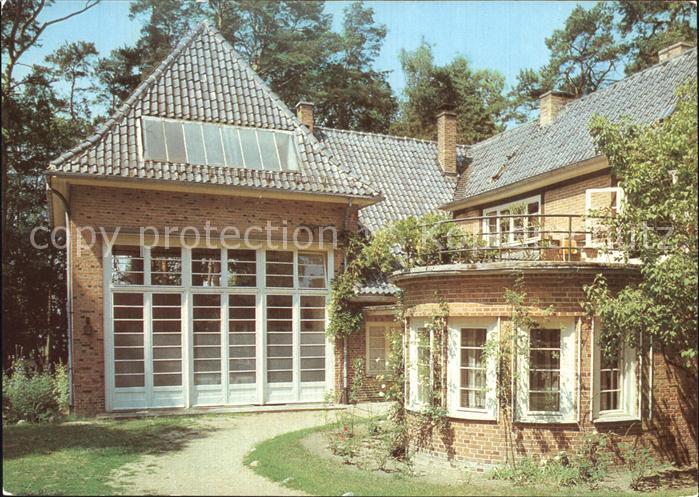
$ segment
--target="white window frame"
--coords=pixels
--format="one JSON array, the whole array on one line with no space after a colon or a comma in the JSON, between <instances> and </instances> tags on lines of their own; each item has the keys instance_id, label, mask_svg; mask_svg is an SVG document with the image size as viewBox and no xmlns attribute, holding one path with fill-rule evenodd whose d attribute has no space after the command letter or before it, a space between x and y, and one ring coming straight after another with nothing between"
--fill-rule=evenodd
<instances>
[{"instance_id":1,"label":"white window frame","mask_svg":"<svg viewBox=\"0 0 699 497\"><path fill-rule=\"evenodd\" d=\"M619 409L600 411L601 377L601 351L596 338L600 335L596 331L601 329L602 323L597 317L593 319L591 362L593 374L592 396L593 422L597 423L635 421L640 421L640 390L639 359L637 350L625 344L621 353L621 367L619 383L621 387L619 397Z\"/></svg>"},{"instance_id":2,"label":"white window frame","mask_svg":"<svg viewBox=\"0 0 699 497\"><path fill-rule=\"evenodd\" d=\"M541 195L539 194L530 197L498 205L484 210L483 215L482 230L484 238L490 245L490 231L487 217L497 217L497 229L496 242L495 246L513 246L524 245L538 241L541 236L541 230L540 228L536 237L526 237L522 240L516 240L514 227L515 219L514 217L504 220L499 217L503 210L508 210L513 206L522 204L527 205L534 202L538 204L538 212L540 216L542 212L542 206ZM503 230L501 224L502 220L509 223L509 239L504 244L501 240ZM524 217L524 230L525 236L528 232L529 218Z\"/></svg>"},{"instance_id":3,"label":"white window frame","mask_svg":"<svg viewBox=\"0 0 699 497\"><path fill-rule=\"evenodd\" d=\"M447 405L448 415L453 418L487 420L496 420L498 411L497 406L497 358L493 356L486 357L486 363L485 408L481 409L473 408L465 408L460 406L461 329L466 328L486 329L486 347L493 341L497 342L499 333L499 318L467 318L451 318L449 321L448 334L447 387Z\"/></svg>"},{"instance_id":4,"label":"white window frame","mask_svg":"<svg viewBox=\"0 0 699 497\"><path fill-rule=\"evenodd\" d=\"M365 336L366 376L371 377L375 377L386 373L386 364L388 360L390 349L389 333L394 329L395 325L387 322L375 321L367 321L365 325ZM370 329L383 329L384 349L384 367L379 367L373 364L370 355Z\"/></svg>"},{"instance_id":5,"label":"white window frame","mask_svg":"<svg viewBox=\"0 0 699 497\"><path fill-rule=\"evenodd\" d=\"M418 352L418 342L417 335L419 329L427 328L428 318L413 318L410 320L408 350L408 360L407 364L409 383L408 408L413 411L421 411L429 406L429 402L424 401L424 399L418 399L418 368L417 364ZM433 338L433 334L430 330L429 335L430 357L429 361L430 381L430 386L432 383L432 377Z\"/></svg>"},{"instance_id":6,"label":"white window frame","mask_svg":"<svg viewBox=\"0 0 699 497\"><path fill-rule=\"evenodd\" d=\"M109 411L121 409L150 408L159 406L151 404L154 397L168 395L173 404L165 407L182 407L179 399L183 398L183 407L191 407L198 393L209 390L222 390L222 397L211 400L210 405L241 404L236 398L237 391L251 389L257 392L254 402L243 401L242 404L260 404L277 402L270 395L285 395L283 402L308 402L306 395L313 395L321 391L330 391L334 388L335 360L332 340L325 339L325 381L300 382L300 296L323 296L326 300L326 310L330 297L330 292L334 271L334 251L330 248L313 245L303 250L270 246L253 245L236 248L256 251L256 286L250 287L220 286L204 287L191 285L191 258L192 248L173 246L181 249L182 276L180 285L150 285L151 250L148 244L143 247L144 271L144 285L116 285L112 283L112 246L139 246L138 238L126 236L102 245L104 298L103 310L105 373L105 409ZM114 388L114 339L112 315L112 297L113 293L138 293L144 295L144 344L146 387ZM150 340L151 331L150 304L152 294L181 293L182 305L181 319L183 330L182 342L183 386L170 386L152 387L152 378ZM222 385L211 388L205 385L194 385L193 379L192 318L192 294L221 294L222 358ZM266 381L266 347L265 296L270 294L277 295L293 295L294 310L294 379L290 390L278 394ZM229 365L228 297L235 294L244 295L256 295L256 359L257 367L256 384L229 385L228 371ZM293 287L266 287L265 254L269 249L294 252ZM299 252L312 252L323 253L325 257L325 288L302 288L299 284L297 261ZM221 282L227 282L228 261L226 248L221 248ZM131 395L128 407L122 403L123 394ZM327 309L325 315L326 329L328 325ZM198 405L209 405L200 401ZM207 248L203 245L195 248Z\"/></svg>"},{"instance_id":7,"label":"white window frame","mask_svg":"<svg viewBox=\"0 0 699 497\"><path fill-rule=\"evenodd\" d=\"M530 411L528 407L529 403L529 332L525 330L518 330L520 343L525 344L524 349L517 359L516 406L515 404L516 421L526 423L574 423L578 420L576 407L577 399L577 367L579 359L577 351L577 326L573 317L543 319L535 328L554 329L561 329L560 388L560 398L559 411L555 412L539 411Z\"/></svg>"},{"instance_id":8,"label":"white window frame","mask_svg":"<svg viewBox=\"0 0 699 497\"><path fill-rule=\"evenodd\" d=\"M615 187L593 188L585 190L585 215L589 216L592 209L592 197L594 194L609 193L616 193L616 203L615 207L618 214L623 209L624 195L623 187L617 186ZM599 248L604 246L604 243L595 242L593 241L592 232L599 221L593 218L585 218L585 242L587 247L594 248Z\"/></svg>"}]
</instances>

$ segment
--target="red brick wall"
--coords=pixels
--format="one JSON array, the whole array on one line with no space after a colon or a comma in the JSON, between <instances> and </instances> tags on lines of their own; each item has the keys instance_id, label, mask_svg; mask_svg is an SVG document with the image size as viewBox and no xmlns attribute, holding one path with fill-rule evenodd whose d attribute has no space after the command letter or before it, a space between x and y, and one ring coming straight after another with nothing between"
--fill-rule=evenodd
<instances>
[{"instance_id":1,"label":"red brick wall","mask_svg":"<svg viewBox=\"0 0 699 497\"><path fill-rule=\"evenodd\" d=\"M657 350L653 355L652 401L650 385L650 355L647 347L643 353L640 371L642 377L641 406L641 422L591 423L591 321L583 313L580 305L584 297L582 287L592 281L594 274L571 273L565 274L525 274L525 290L528 304L535 315L551 304L557 316L579 316L582 321L581 331L580 399L578 422L571 424L543 424L511 423L501 410L497 421L450 420L447 433L433 433L422 439L416 436L412 442L416 449L444 457L486 465L503 463L509 455L554 455L559 451L573 452L581 445L586 434L598 432L611 434L614 445L624 442L649 447L659 457L682 465L697 461L697 428L696 389L693 379L683 374L665 361ZM507 320L511 312L503 297L504 289L513 286L515 275L480 275L472 273L459 276L406 280L398 283L403 288L407 314L418 316L430 316L437 310L435 290L449 303L450 316L499 316ZM629 276L608 274L611 288L618 288L629 280ZM414 416L410 418L416 434L417 421Z\"/></svg>"},{"instance_id":2,"label":"red brick wall","mask_svg":"<svg viewBox=\"0 0 699 497\"><path fill-rule=\"evenodd\" d=\"M226 226L235 226L242 231L253 225L264 226L269 221L280 227L287 226L290 234L299 225L321 226L332 225L339 231L343 229L347 214L346 205L338 203L319 203L248 197L234 197L188 193L151 191L117 188L74 186L71 190L71 219L74 326L73 336L74 394L74 410L81 414L91 414L104 411L104 357L103 302L101 244L88 248L90 237L87 231L83 231L83 248L77 253L76 227L113 228L121 225L123 232L137 230L143 226L153 226L157 228L195 226L203 231L207 221L220 229ZM352 208L348 219L350 230L357 230L357 208ZM342 253L339 249L335 255L336 271L340 269L342 262ZM219 236L215 230L211 236Z\"/></svg>"}]
</instances>

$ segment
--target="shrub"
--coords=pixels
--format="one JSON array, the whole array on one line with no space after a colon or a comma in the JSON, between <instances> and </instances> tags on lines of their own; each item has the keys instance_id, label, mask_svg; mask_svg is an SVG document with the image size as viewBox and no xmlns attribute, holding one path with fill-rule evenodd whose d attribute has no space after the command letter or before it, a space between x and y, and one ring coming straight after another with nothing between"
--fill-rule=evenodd
<instances>
[{"instance_id":1,"label":"shrub","mask_svg":"<svg viewBox=\"0 0 699 497\"><path fill-rule=\"evenodd\" d=\"M68 376L65 366L57 365L53 373L41 370L26 360L16 359L13 364L13 370L11 374L3 373L2 382L2 399L3 417L6 422L17 422L21 420L32 422L44 422L56 419L68 411Z\"/></svg>"},{"instance_id":2,"label":"shrub","mask_svg":"<svg viewBox=\"0 0 699 497\"><path fill-rule=\"evenodd\" d=\"M630 487L638 491L640 482L647 476L649 476L658 465L656 461L647 447L635 447L631 444L619 444L624 462L631 473L632 479Z\"/></svg>"}]
</instances>

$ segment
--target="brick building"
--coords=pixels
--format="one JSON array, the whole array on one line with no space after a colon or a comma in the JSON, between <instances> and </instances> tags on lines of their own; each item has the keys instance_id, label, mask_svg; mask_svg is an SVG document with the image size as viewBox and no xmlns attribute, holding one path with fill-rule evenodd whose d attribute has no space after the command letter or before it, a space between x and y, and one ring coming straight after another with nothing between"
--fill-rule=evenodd
<instances>
[{"instance_id":1,"label":"brick building","mask_svg":"<svg viewBox=\"0 0 699 497\"><path fill-rule=\"evenodd\" d=\"M456 116L447 110L438 115L438 142L315 127L312 103L300 102L293 114L211 25L202 24L141 84L97 134L52 162L47 173L52 221L69 231L68 272L71 390L72 405L78 413L201 406L320 403L331 393L338 397L355 381L352 364L358 357L364 361L362 399L378 398L387 352L386 333L392 329L404 330L410 410L419 412L429 385L420 361L429 355L431 339L424 331L424 321L437 308L436 291L449 305L445 393L452 438L433 437L424 450L485 464L502 461L507 449L523 453L551 452L575 446L586 432L612 430L651 445L658 453L678 461L696 460L696 392L686 398L686 381L646 344L642 350L625 350L614 364L601 364L594 340L595 322L581 312L582 286L602 272L619 287L637 277L636 269L603 250L585 215L599 208L620 209L624 190L592 145L586 124L594 113L652 123L672 113L677 86L695 75L696 50L682 45L654 67L577 101L555 92L541 96L541 118L471 146L456 144ZM356 303L364 309L363 331L338 344L324 335L332 276L343 269L346 234L362 229L373 233L389 222L439 209L453 212L454 221L499 256L477 263L418 268L357 288ZM511 419L505 419L493 399L495 371L480 356L486 340L498 334L509 313L502 294L522 272L533 312L552 307L532 336L530 369L518 381ZM393 309L397 288L404 290L407 322L395 323Z\"/></svg>"}]
</instances>

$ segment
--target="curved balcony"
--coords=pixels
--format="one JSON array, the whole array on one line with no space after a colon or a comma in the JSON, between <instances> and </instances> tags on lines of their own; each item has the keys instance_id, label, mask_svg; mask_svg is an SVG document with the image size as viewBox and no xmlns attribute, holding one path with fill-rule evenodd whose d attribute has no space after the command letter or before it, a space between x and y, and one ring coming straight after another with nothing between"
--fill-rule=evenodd
<instances>
[{"instance_id":1,"label":"curved balcony","mask_svg":"<svg viewBox=\"0 0 699 497\"><path fill-rule=\"evenodd\" d=\"M633 264L634 260L624 260L619 236L609 230L605 222L606 217L569 214L508 214L457 218L424 226L423 232L428 239L423 241L427 249L422 258L434 263L422 265L494 263L502 261L524 263L570 263L615 264Z\"/></svg>"}]
</instances>

